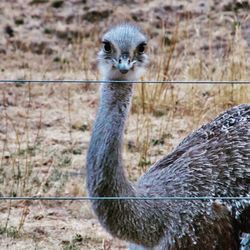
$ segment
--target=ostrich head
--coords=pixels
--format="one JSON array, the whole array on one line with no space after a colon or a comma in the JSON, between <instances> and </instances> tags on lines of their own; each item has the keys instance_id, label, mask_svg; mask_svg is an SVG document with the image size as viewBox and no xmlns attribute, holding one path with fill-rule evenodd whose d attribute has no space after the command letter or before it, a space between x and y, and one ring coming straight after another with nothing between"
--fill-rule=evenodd
<instances>
[{"instance_id":1,"label":"ostrich head","mask_svg":"<svg viewBox=\"0 0 250 250\"><path fill-rule=\"evenodd\" d=\"M102 41L103 45L98 55L99 67L102 74L104 80L135 80L139 78L143 73L148 61L145 52L147 43L147 39L143 32L137 26L128 23L124 23L113 27L102 37Z\"/></svg>"}]
</instances>

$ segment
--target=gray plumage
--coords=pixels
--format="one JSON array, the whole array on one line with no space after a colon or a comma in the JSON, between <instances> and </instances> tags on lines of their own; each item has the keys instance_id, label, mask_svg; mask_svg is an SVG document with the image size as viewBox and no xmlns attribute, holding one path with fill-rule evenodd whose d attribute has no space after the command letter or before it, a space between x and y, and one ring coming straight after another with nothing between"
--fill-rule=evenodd
<instances>
[{"instance_id":1,"label":"gray plumage","mask_svg":"<svg viewBox=\"0 0 250 250\"><path fill-rule=\"evenodd\" d=\"M130 183L125 176L123 168L122 153L123 136L125 124L131 101L133 90L133 83L116 83L111 80L135 80L139 78L148 61L145 51L147 39L143 32L136 26L126 23L114 27L103 36L104 45L98 55L99 65L104 80L111 81L102 85L99 109L93 129L87 157L87 184L89 195L94 197L101 196L143 196L147 197L162 196L250 196L250 105L240 105L222 113L214 120L189 135L169 154L158 161L134 184ZM247 233L250 233L250 206L248 201L229 201L225 202L215 201L178 201L156 200L122 200L110 201L96 200L92 202L93 208L101 224L113 235L130 243L130 249L203 249L239 249L242 235L248 237Z\"/></svg>"}]
</instances>

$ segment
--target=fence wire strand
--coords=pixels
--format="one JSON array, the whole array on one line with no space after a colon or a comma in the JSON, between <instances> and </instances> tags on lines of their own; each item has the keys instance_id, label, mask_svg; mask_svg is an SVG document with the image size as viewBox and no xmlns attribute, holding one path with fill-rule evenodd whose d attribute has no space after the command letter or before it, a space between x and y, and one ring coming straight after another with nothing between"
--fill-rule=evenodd
<instances>
[{"instance_id":1,"label":"fence wire strand","mask_svg":"<svg viewBox=\"0 0 250 250\"><path fill-rule=\"evenodd\" d=\"M238 80L240 81L235 80L229 81L231 80L221 80L223 81L217 80L153 80L133 81L125 81L112 80L113 83L140 83L145 84L143 83L154 84L162 83L169 84L250 84L250 80ZM68 83L73 84L95 84L106 83L110 83L110 81L102 80L87 80L89 79L81 80L12 80L8 79L6 80L2 79L1 81L0 79L0 84L11 84L15 83L17 84L36 83L40 83L55 84L59 83L64 84Z\"/></svg>"},{"instance_id":2,"label":"fence wire strand","mask_svg":"<svg viewBox=\"0 0 250 250\"><path fill-rule=\"evenodd\" d=\"M8 196L4 197L0 197L0 201L10 200L14 200L18 201L23 200L27 200L54 201L85 201L104 200L109 201L130 200L158 200L179 201L215 201L219 200L224 201L241 200L250 201L250 197L215 197L211 196L211 197L207 196L199 197L183 197L179 196L161 197L160 196L154 197L64 197L66 196L58 197L60 196L54 197L44 197L40 196L22 197L15 197Z\"/></svg>"}]
</instances>

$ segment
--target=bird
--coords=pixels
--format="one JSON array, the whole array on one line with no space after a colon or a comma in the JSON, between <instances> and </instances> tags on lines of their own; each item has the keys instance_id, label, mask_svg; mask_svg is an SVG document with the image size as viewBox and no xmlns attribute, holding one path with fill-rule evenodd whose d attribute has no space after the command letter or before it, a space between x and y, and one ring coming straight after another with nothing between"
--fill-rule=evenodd
<instances>
[{"instance_id":1,"label":"bird","mask_svg":"<svg viewBox=\"0 0 250 250\"><path fill-rule=\"evenodd\" d=\"M136 81L143 75L147 67L149 60L147 49L148 45L148 38L144 31L137 24L125 22L113 26L103 35L101 48L97 57L98 63L102 78L99 106L93 128L88 148L86 164L87 172L86 182L93 209L101 225L112 235L127 242L131 250L146 250L185 249L189 250L208 249L232 250L237 249L249 249L250 241L250 204L247 198L240 200L211 199L207 200L195 199L173 200L163 199L168 197L250 197L250 104L243 104L231 108L218 115L215 119L202 126L188 135L175 149L157 161L133 184L126 176L122 154L124 132L133 94ZM107 197L101 200L97 197Z\"/></svg>"}]
</instances>

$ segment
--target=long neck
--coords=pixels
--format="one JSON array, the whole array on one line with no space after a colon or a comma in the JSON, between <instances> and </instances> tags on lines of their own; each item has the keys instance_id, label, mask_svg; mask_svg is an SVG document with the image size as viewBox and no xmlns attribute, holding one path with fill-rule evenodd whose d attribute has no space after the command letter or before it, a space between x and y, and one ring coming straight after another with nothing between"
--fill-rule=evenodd
<instances>
[{"instance_id":1,"label":"long neck","mask_svg":"<svg viewBox=\"0 0 250 250\"><path fill-rule=\"evenodd\" d=\"M132 84L107 83L102 86L101 95L100 106L94 126L87 159L88 177L87 183L90 196L134 196L133 188L127 180L124 173L121 152L122 154L122 145L124 128L130 105L133 89Z\"/></svg>"},{"instance_id":2,"label":"long neck","mask_svg":"<svg viewBox=\"0 0 250 250\"><path fill-rule=\"evenodd\" d=\"M133 89L133 84L120 84L111 82L102 86L100 105L95 124L93 130L87 157L87 185L90 197L129 197L143 194L134 188L130 182L126 179L123 168L122 155L121 157L124 128L130 105ZM151 247L153 243L158 242L163 233L162 216L157 208L156 202L144 200L128 200L93 200L92 203L93 208L101 224L112 234L117 237L122 239Z\"/></svg>"}]
</instances>

